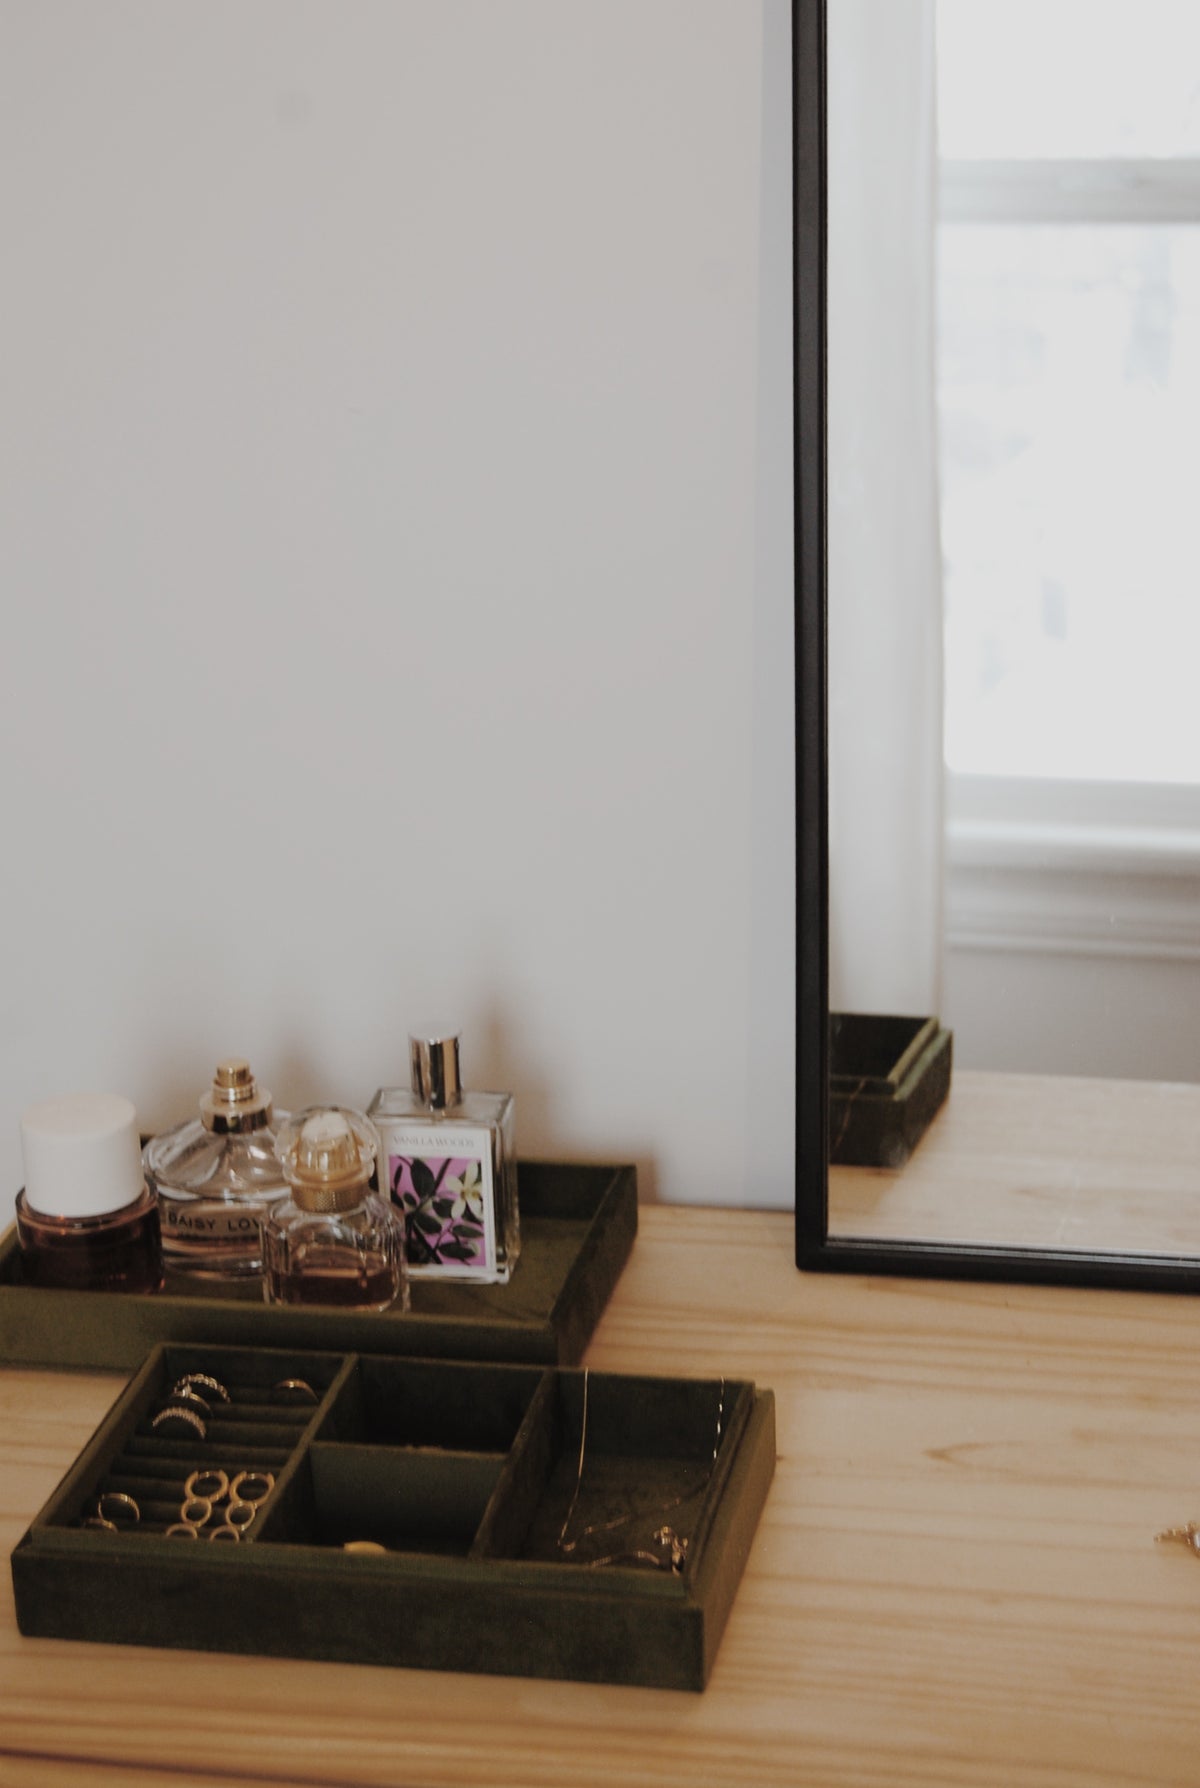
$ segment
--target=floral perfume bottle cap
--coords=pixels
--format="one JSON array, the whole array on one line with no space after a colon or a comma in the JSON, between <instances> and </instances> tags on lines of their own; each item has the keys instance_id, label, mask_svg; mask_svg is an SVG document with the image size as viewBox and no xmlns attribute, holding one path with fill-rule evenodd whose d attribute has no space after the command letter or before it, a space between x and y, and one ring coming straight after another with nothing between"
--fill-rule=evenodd
<instances>
[{"instance_id":1,"label":"floral perfume bottle cap","mask_svg":"<svg viewBox=\"0 0 1200 1788\"><path fill-rule=\"evenodd\" d=\"M360 1113L338 1107L313 1107L294 1115L283 1125L276 1140L276 1151L291 1190L294 1203L302 1209L316 1212L346 1210L360 1202L372 1172L379 1145L375 1127Z\"/></svg>"},{"instance_id":2,"label":"floral perfume bottle cap","mask_svg":"<svg viewBox=\"0 0 1200 1788\"><path fill-rule=\"evenodd\" d=\"M200 1101L201 1121L206 1129L217 1134L239 1133L265 1127L270 1124L273 1107L272 1096L265 1088L259 1089L248 1061L243 1058L228 1058L218 1064L211 1088Z\"/></svg>"},{"instance_id":3,"label":"floral perfume bottle cap","mask_svg":"<svg viewBox=\"0 0 1200 1788\"><path fill-rule=\"evenodd\" d=\"M424 1031L409 1033L411 1090L427 1106L438 1109L457 1104L462 1096L459 1059L459 1037L456 1032L431 1027Z\"/></svg>"},{"instance_id":4,"label":"floral perfume bottle cap","mask_svg":"<svg viewBox=\"0 0 1200 1788\"><path fill-rule=\"evenodd\" d=\"M107 1215L125 1208L141 1197L144 1185L141 1150L135 1106L120 1095L90 1094L55 1098L32 1105L22 1114L21 1130L26 1179L24 1196L30 1208L40 1214L70 1219Z\"/></svg>"}]
</instances>

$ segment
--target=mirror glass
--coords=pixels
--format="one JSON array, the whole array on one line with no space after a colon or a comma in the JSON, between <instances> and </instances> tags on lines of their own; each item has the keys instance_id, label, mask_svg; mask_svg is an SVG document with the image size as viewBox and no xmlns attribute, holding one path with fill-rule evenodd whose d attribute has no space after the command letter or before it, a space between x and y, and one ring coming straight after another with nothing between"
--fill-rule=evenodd
<instances>
[{"instance_id":1,"label":"mirror glass","mask_svg":"<svg viewBox=\"0 0 1200 1788\"><path fill-rule=\"evenodd\" d=\"M827 12L828 180L828 620L831 1101L827 1239L855 1247L1011 1250L1054 1261L1200 1262L1200 735L1191 685L1200 639L1190 523L1200 421L1200 13L1189 0L1145 0L1096 8L1084 0L829 0ZM891 1033L864 1023L871 1014L938 1022ZM876 1133L854 1139L865 1113Z\"/></svg>"}]
</instances>

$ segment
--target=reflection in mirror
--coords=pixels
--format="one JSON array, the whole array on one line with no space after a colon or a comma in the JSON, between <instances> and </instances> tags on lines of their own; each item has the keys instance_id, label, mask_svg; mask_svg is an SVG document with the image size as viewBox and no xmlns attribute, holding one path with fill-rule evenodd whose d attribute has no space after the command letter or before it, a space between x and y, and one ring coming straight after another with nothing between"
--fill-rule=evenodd
<instances>
[{"instance_id":1,"label":"reflection in mirror","mask_svg":"<svg viewBox=\"0 0 1200 1788\"><path fill-rule=\"evenodd\" d=\"M936 1017L954 1037L949 1093L918 1140L871 1165L837 1164L847 1106L878 1098L878 1063L839 1060L835 1018L831 1131L828 1237L860 1247L1013 1250L1057 1257L1200 1261L1200 742L1192 685L1200 638L1189 532L1200 419L1200 107L1188 72L1200 62L1200 11L1188 0L1098 8L1077 0L831 0L828 8L830 1004L835 1013Z\"/></svg>"}]
</instances>

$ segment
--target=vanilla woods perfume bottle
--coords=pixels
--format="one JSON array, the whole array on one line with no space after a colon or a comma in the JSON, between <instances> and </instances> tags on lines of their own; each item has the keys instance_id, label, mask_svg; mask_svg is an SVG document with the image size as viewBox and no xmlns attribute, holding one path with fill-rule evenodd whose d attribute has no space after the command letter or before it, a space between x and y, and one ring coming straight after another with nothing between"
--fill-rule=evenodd
<instances>
[{"instance_id":1,"label":"vanilla woods perfume bottle","mask_svg":"<svg viewBox=\"0 0 1200 1788\"><path fill-rule=\"evenodd\" d=\"M276 1154L272 1099L268 1090L259 1087L247 1061L233 1057L218 1064L212 1086L199 1102L199 1116L154 1138L144 1149L145 1172L159 1199L165 1261L171 1271L215 1279L239 1279L262 1272L262 1224L271 1205L287 1196L287 1185Z\"/></svg>"},{"instance_id":2,"label":"vanilla woods perfume bottle","mask_svg":"<svg viewBox=\"0 0 1200 1788\"><path fill-rule=\"evenodd\" d=\"M303 1110L282 1125L275 1145L289 1188L289 1196L271 1209L264 1230L266 1300L276 1303L329 1305L379 1311L408 1305L402 1221L386 1199L370 1189L379 1140L370 1121L360 1113L338 1107Z\"/></svg>"},{"instance_id":3,"label":"vanilla woods perfume bottle","mask_svg":"<svg viewBox=\"0 0 1200 1788\"><path fill-rule=\"evenodd\" d=\"M16 1201L16 1223L24 1280L39 1287L136 1292L156 1291L164 1279L156 1198L144 1179L135 1107L118 1095L93 1094L51 1099L32 1106L23 1114L21 1126L26 1182Z\"/></svg>"},{"instance_id":4,"label":"vanilla woods perfume bottle","mask_svg":"<svg viewBox=\"0 0 1200 1788\"><path fill-rule=\"evenodd\" d=\"M520 1249L513 1101L511 1094L464 1091L461 1085L458 1035L433 1031L410 1035L410 1089L379 1089L368 1110L381 1136L379 1180L404 1218L408 1267L410 1276L487 1282L508 1282Z\"/></svg>"}]
</instances>

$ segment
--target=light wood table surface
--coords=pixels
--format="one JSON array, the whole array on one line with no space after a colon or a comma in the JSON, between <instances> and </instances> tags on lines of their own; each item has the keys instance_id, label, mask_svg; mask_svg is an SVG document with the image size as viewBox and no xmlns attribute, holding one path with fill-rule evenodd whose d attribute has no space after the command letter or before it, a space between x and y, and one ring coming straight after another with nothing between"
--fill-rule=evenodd
<instances>
[{"instance_id":1,"label":"light wood table surface","mask_svg":"<svg viewBox=\"0 0 1200 1788\"><path fill-rule=\"evenodd\" d=\"M955 1071L951 1093L910 1162L901 1171L839 1167L830 1177L830 1233L843 1237L1008 1246L1190 1257L1200 1257L1200 1085Z\"/></svg>"},{"instance_id":2,"label":"light wood table surface","mask_svg":"<svg viewBox=\"0 0 1200 1788\"><path fill-rule=\"evenodd\" d=\"M1157 1529L1200 1515L1200 1303L1155 1295L800 1275L793 1266L791 1220L783 1214L649 1207L626 1274L587 1357L595 1368L752 1378L777 1393L779 1468L708 1690L693 1694L25 1640L15 1632L7 1571L0 1614L0 1786L10 1788L258 1788L274 1784L477 1784L564 1788L585 1784L875 1785L1142 1788L1200 1782L1200 1559L1153 1541ZM9 1551L119 1390L113 1375L0 1371L0 1532Z\"/></svg>"}]
</instances>

